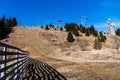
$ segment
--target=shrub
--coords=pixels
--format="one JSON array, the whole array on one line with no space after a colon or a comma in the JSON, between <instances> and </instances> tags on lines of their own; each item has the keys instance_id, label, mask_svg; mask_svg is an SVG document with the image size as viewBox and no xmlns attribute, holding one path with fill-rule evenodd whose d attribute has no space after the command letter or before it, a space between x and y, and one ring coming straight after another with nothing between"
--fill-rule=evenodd
<instances>
[{"instance_id":1,"label":"shrub","mask_svg":"<svg viewBox=\"0 0 120 80\"><path fill-rule=\"evenodd\" d=\"M74 42L74 40L73 36L71 32L69 32L67 37L67 41L70 42Z\"/></svg>"},{"instance_id":2,"label":"shrub","mask_svg":"<svg viewBox=\"0 0 120 80\"><path fill-rule=\"evenodd\" d=\"M97 38L99 39L95 39L94 44L94 49L99 50L102 48L102 44L99 37Z\"/></svg>"}]
</instances>

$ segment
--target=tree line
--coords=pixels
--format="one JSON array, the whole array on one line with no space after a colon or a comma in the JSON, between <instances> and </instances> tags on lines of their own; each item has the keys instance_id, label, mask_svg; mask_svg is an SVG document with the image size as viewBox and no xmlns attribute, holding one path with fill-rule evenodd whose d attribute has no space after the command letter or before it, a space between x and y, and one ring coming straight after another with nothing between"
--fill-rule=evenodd
<instances>
[{"instance_id":1,"label":"tree line","mask_svg":"<svg viewBox=\"0 0 120 80\"><path fill-rule=\"evenodd\" d=\"M67 41L71 43L75 41L75 40L73 36L73 35L77 37L80 36L81 36L83 35L79 33L84 33L85 35L89 37L91 35L95 36L96 38L94 41L94 48L97 49L101 49L102 45L102 43L105 43L106 39L107 39L103 32L97 32L99 31L95 30L94 25L89 26L91 27L86 27L80 24L81 25L79 25L75 23L66 23L64 29L65 27L66 32L68 32ZM51 22L50 24L45 26L45 29L48 30L51 28L55 28L53 24ZM62 26L60 29L61 30L63 30ZM42 27L43 29L43 26Z\"/></svg>"},{"instance_id":2,"label":"tree line","mask_svg":"<svg viewBox=\"0 0 120 80\"><path fill-rule=\"evenodd\" d=\"M45 28L46 30L50 30L52 28L56 29L54 30L58 29L63 30L65 28L67 32L69 32L76 36L80 36L79 31L83 33L85 33L86 36L88 36L92 35L96 37L100 36L99 35L99 33L96 29L95 31L94 25L89 26L91 27L86 27L80 24L81 25L79 25L75 23L66 23L63 29L62 25L61 27L57 27L57 28L53 25L55 24L49 23L51 24L44 26L46 27L41 26L41 28ZM116 31L116 35L120 36L120 29L119 27ZM100 33L101 35L101 32ZM103 42L104 42L104 41L103 40Z\"/></svg>"},{"instance_id":3,"label":"tree line","mask_svg":"<svg viewBox=\"0 0 120 80\"><path fill-rule=\"evenodd\" d=\"M80 36L80 32L85 33L86 36L88 36L92 35L96 37L101 37L101 41L104 42L105 42L105 37L102 32L98 32L97 29L96 31L93 25L89 26L91 27L86 27L80 24L81 25L78 25L74 23L69 23L68 25L68 22L65 26L66 31L76 36ZM100 35L99 36L99 34L100 34Z\"/></svg>"},{"instance_id":4,"label":"tree line","mask_svg":"<svg viewBox=\"0 0 120 80\"><path fill-rule=\"evenodd\" d=\"M40 27L46 29L44 30L48 30L52 29L57 30L58 29L62 31L63 29L63 27L62 26L58 27L59 26L55 27L53 23L50 23L48 26L48 24L44 26L40 26Z\"/></svg>"},{"instance_id":5,"label":"tree line","mask_svg":"<svg viewBox=\"0 0 120 80\"><path fill-rule=\"evenodd\" d=\"M68 25L68 22L65 26L65 28L67 32L71 32L76 36L80 36L79 31L83 33L85 33L86 36L94 35L96 38L98 36L97 29L96 31L93 25L91 25L91 26L86 28L86 27L80 24L81 25L78 25L74 23L69 23Z\"/></svg>"},{"instance_id":6,"label":"tree line","mask_svg":"<svg viewBox=\"0 0 120 80\"><path fill-rule=\"evenodd\" d=\"M8 34L11 33L14 26L17 26L17 21L15 17L12 18L8 17L10 18L6 18L4 15L1 19L0 17L0 40L5 38L8 37Z\"/></svg>"},{"instance_id":7,"label":"tree line","mask_svg":"<svg viewBox=\"0 0 120 80\"><path fill-rule=\"evenodd\" d=\"M93 25L89 26L91 27L86 27L82 25L78 25L74 23L69 23L68 25L68 22L65 26L66 31L68 32L67 41L72 43L73 42L76 40L74 39L73 35L77 37L77 36L81 36L80 32L86 34L84 35L88 36L92 35L96 37L95 41L94 42L94 49L101 49L102 45L102 42L103 44L106 40L107 39L103 32L99 32L96 30L95 29Z\"/></svg>"}]
</instances>

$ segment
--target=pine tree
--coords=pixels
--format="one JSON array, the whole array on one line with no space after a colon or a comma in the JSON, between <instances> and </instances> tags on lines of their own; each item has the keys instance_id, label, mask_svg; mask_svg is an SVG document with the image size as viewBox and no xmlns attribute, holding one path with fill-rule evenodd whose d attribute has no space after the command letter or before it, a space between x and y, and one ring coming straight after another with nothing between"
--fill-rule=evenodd
<instances>
[{"instance_id":1,"label":"pine tree","mask_svg":"<svg viewBox=\"0 0 120 80\"><path fill-rule=\"evenodd\" d=\"M94 36L97 37L98 37L98 32L95 30L93 33Z\"/></svg>"},{"instance_id":2,"label":"pine tree","mask_svg":"<svg viewBox=\"0 0 120 80\"><path fill-rule=\"evenodd\" d=\"M49 28L47 24L45 28L47 30L49 30Z\"/></svg>"},{"instance_id":3,"label":"pine tree","mask_svg":"<svg viewBox=\"0 0 120 80\"><path fill-rule=\"evenodd\" d=\"M94 49L98 50L102 48L102 44L99 37L96 39L95 38L94 45Z\"/></svg>"},{"instance_id":4,"label":"pine tree","mask_svg":"<svg viewBox=\"0 0 120 80\"><path fill-rule=\"evenodd\" d=\"M9 36L7 35L12 31L13 27L17 25L17 21L15 17L11 19L11 18L6 19L4 15L0 20L0 39L3 39Z\"/></svg>"},{"instance_id":5,"label":"pine tree","mask_svg":"<svg viewBox=\"0 0 120 80\"><path fill-rule=\"evenodd\" d=\"M100 38L101 42L105 42L106 38L105 34L104 36L102 32L100 32Z\"/></svg>"},{"instance_id":6,"label":"pine tree","mask_svg":"<svg viewBox=\"0 0 120 80\"><path fill-rule=\"evenodd\" d=\"M86 36L90 36L90 33L89 28L86 28L86 33L85 34Z\"/></svg>"},{"instance_id":7,"label":"pine tree","mask_svg":"<svg viewBox=\"0 0 120 80\"><path fill-rule=\"evenodd\" d=\"M76 36L80 36L77 28L76 28L73 30L73 34Z\"/></svg>"},{"instance_id":8,"label":"pine tree","mask_svg":"<svg viewBox=\"0 0 120 80\"><path fill-rule=\"evenodd\" d=\"M102 36L101 38L101 42L105 42L106 38L106 36Z\"/></svg>"},{"instance_id":9,"label":"pine tree","mask_svg":"<svg viewBox=\"0 0 120 80\"><path fill-rule=\"evenodd\" d=\"M80 26L80 32L82 32L83 25L81 23Z\"/></svg>"},{"instance_id":10,"label":"pine tree","mask_svg":"<svg viewBox=\"0 0 120 80\"><path fill-rule=\"evenodd\" d=\"M65 28L68 33L69 31L73 32L73 30L76 30L74 29L79 28L77 27L78 25L74 23L68 23L70 24L66 23Z\"/></svg>"},{"instance_id":11,"label":"pine tree","mask_svg":"<svg viewBox=\"0 0 120 80\"><path fill-rule=\"evenodd\" d=\"M67 41L70 42L74 42L74 40L73 36L71 32L69 32L67 37Z\"/></svg>"},{"instance_id":12,"label":"pine tree","mask_svg":"<svg viewBox=\"0 0 120 80\"><path fill-rule=\"evenodd\" d=\"M54 25L51 23L49 24L50 28L54 28Z\"/></svg>"},{"instance_id":13,"label":"pine tree","mask_svg":"<svg viewBox=\"0 0 120 80\"><path fill-rule=\"evenodd\" d=\"M76 27L78 30L79 32L80 30L80 26L78 24Z\"/></svg>"},{"instance_id":14,"label":"pine tree","mask_svg":"<svg viewBox=\"0 0 120 80\"><path fill-rule=\"evenodd\" d=\"M5 29L4 28L2 19L0 19L0 39L2 39L4 35L4 31Z\"/></svg>"},{"instance_id":15,"label":"pine tree","mask_svg":"<svg viewBox=\"0 0 120 80\"><path fill-rule=\"evenodd\" d=\"M2 17L2 22L3 22L2 26L5 27L6 20L5 15Z\"/></svg>"},{"instance_id":16,"label":"pine tree","mask_svg":"<svg viewBox=\"0 0 120 80\"><path fill-rule=\"evenodd\" d=\"M15 17L14 16L11 20L11 25L12 27L17 26L17 21Z\"/></svg>"},{"instance_id":17,"label":"pine tree","mask_svg":"<svg viewBox=\"0 0 120 80\"><path fill-rule=\"evenodd\" d=\"M65 28L67 32L71 31L72 29L72 28L71 24L66 23Z\"/></svg>"},{"instance_id":18,"label":"pine tree","mask_svg":"<svg viewBox=\"0 0 120 80\"><path fill-rule=\"evenodd\" d=\"M63 29L61 26L60 28L61 32Z\"/></svg>"},{"instance_id":19,"label":"pine tree","mask_svg":"<svg viewBox=\"0 0 120 80\"><path fill-rule=\"evenodd\" d=\"M90 34L94 34L95 30L94 26L92 24L90 27Z\"/></svg>"},{"instance_id":20,"label":"pine tree","mask_svg":"<svg viewBox=\"0 0 120 80\"><path fill-rule=\"evenodd\" d=\"M86 32L86 28L84 27L82 27L82 33L85 33Z\"/></svg>"},{"instance_id":21,"label":"pine tree","mask_svg":"<svg viewBox=\"0 0 120 80\"><path fill-rule=\"evenodd\" d=\"M43 29L43 28L42 24L40 27Z\"/></svg>"}]
</instances>

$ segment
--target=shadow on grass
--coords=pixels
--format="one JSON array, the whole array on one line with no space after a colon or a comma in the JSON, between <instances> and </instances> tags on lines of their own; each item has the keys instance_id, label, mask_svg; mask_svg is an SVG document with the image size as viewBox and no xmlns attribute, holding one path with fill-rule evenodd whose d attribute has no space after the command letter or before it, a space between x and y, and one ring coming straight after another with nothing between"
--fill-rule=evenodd
<instances>
[{"instance_id":1,"label":"shadow on grass","mask_svg":"<svg viewBox=\"0 0 120 80\"><path fill-rule=\"evenodd\" d=\"M68 80L66 78L53 68L46 63L40 61L30 58L28 68L25 73L23 80Z\"/></svg>"}]
</instances>

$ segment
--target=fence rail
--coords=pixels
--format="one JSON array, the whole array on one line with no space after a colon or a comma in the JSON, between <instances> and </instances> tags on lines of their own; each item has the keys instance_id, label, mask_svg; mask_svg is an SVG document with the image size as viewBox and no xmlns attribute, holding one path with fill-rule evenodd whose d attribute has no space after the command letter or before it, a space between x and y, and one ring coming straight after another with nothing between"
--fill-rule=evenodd
<instances>
[{"instance_id":1,"label":"fence rail","mask_svg":"<svg viewBox=\"0 0 120 80\"><path fill-rule=\"evenodd\" d=\"M19 48L9 45L5 44L0 42L0 80L22 80L23 76L24 73L28 65L29 57L29 53L25 51L24 51Z\"/></svg>"}]
</instances>

